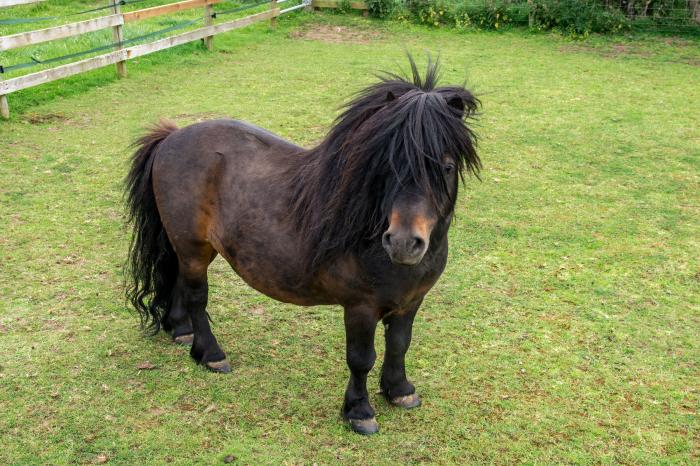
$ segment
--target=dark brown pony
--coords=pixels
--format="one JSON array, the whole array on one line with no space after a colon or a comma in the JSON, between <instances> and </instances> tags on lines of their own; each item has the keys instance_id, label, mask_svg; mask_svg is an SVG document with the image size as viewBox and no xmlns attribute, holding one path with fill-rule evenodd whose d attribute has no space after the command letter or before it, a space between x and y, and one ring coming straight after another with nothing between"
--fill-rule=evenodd
<instances>
[{"instance_id":1,"label":"dark brown pony","mask_svg":"<svg viewBox=\"0 0 700 466\"><path fill-rule=\"evenodd\" d=\"M162 328L177 342L191 344L191 357L213 371L230 372L230 365L211 330L206 310L208 295L207 268L219 253L250 286L277 300L300 305L339 304L344 308L347 363L351 372L342 412L354 431L368 435L378 430L366 387L366 378L375 361L374 338L376 325L381 319L385 328L386 348L380 386L390 403L408 409L421 404L414 387L406 378L404 358L410 344L413 320L422 300L443 272L447 258L447 233L451 222L460 178L465 171L476 174L481 164L475 150L475 136L464 121L476 111L479 101L462 86L437 87L437 64L429 60L427 74L422 78L411 58L411 78L385 74L379 82L361 91L340 116L326 138L316 147L306 150L253 125L233 120L208 121L180 129L163 122L139 140L127 181L128 206L134 233L130 249L128 297L155 333Z\"/></svg>"}]
</instances>

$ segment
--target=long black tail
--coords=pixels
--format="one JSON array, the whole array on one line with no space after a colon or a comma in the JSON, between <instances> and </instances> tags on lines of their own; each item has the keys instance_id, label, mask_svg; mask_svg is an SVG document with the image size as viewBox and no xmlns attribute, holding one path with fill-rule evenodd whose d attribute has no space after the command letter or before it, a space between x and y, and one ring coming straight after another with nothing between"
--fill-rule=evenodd
<instances>
[{"instance_id":1,"label":"long black tail","mask_svg":"<svg viewBox=\"0 0 700 466\"><path fill-rule=\"evenodd\" d=\"M130 170L125 180L126 202L128 213L128 222L132 225L133 231L126 268L126 297L140 314L142 326L150 329L154 334L158 332L169 310L172 298L172 293L178 273L178 264L176 255L163 227L157 207L152 185L151 173L155 151L158 145L177 128L172 122L162 121L135 142L134 146L138 148L132 157Z\"/></svg>"}]
</instances>

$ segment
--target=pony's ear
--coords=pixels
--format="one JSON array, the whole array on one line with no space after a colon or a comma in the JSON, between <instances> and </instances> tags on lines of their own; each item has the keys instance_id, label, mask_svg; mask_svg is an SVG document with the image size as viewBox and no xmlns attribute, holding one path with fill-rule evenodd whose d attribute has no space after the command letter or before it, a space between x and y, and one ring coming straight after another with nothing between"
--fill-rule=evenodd
<instances>
[{"instance_id":1,"label":"pony's ear","mask_svg":"<svg viewBox=\"0 0 700 466\"><path fill-rule=\"evenodd\" d=\"M450 108L454 110L461 118L472 115L478 108L481 102L472 93L464 89L445 96L446 102Z\"/></svg>"},{"instance_id":2,"label":"pony's ear","mask_svg":"<svg viewBox=\"0 0 700 466\"><path fill-rule=\"evenodd\" d=\"M396 98L393 92L389 91L388 90L386 97L386 101L389 102L395 100Z\"/></svg>"},{"instance_id":3,"label":"pony's ear","mask_svg":"<svg viewBox=\"0 0 700 466\"><path fill-rule=\"evenodd\" d=\"M454 95L451 96L446 99L448 105L459 112L460 116L464 116L465 107L465 103L463 99L460 95Z\"/></svg>"}]
</instances>

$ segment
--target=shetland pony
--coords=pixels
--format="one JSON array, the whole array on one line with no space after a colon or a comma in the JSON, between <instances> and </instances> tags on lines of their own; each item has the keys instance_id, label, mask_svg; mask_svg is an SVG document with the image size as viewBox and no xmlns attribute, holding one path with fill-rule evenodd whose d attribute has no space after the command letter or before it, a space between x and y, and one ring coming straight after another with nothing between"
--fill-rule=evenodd
<instances>
[{"instance_id":1,"label":"shetland pony","mask_svg":"<svg viewBox=\"0 0 700 466\"><path fill-rule=\"evenodd\" d=\"M311 149L302 148L265 130L242 121L228 120L207 121L179 129L163 121L139 140L126 181L126 199L134 236L129 251L127 297L153 331L164 330L178 343L191 344L191 358L213 371L230 372L230 364L211 330L206 308L208 297L207 268L217 255L222 255L247 284L275 300L305 306L333 304L343 306L346 335L346 357L350 375L341 412L354 431L367 435L379 430L365 383L375 361L374 339L377 322L384 324L386 349L381 374L381 390L391 404L404 408L419 407L420 399L406 376L404 358L410 344L414 317L425 296L444 271L448 252L447 234L452 220L460 178L466 173L479 174L475 135L467 124L480 103L464 86L437 86L438 64L430 59L423 77L410 57L411 77L386 73L349 102L323 141Z\"/></svg>"}]
</instances>

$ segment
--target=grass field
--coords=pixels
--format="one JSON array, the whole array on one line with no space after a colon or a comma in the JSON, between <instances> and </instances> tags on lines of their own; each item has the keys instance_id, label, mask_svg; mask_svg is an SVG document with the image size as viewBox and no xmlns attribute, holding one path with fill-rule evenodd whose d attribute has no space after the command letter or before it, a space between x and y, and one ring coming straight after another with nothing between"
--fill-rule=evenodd
<instances>
[{"instance_id":1,"label":"grass field","mask_svg":"<svg viewBox=\"0 0 700 466\"><path fill-rule=\"evenodd\" d=\"M241 464L555 463L696 464L700 461L700 258L700 87L700 41L674 38L598 38L576 43L554 36L515 31L458 33L347 17L305 14L282 19L274 32L264 24L216 38L213 54L191 44L129 63L129 78L117 81L112 67L10 95L13 120L0 124L0 464L108 463L113 464L218 464L227 460ZM148 124L166 116L181 124L227 115L253 122L306 146L322 138L341 104L353 91L372 81L372 72L402 64L404 47L419 55L425 50L441 53L445 83L467 81L483 99L483 114L478 124L484 168L481 182L470 179L461 193L447 271L427 299L417 319L407 368L425 403L418 410L403 412L389 406L376 392L378 366L370 377L372 399L382 431L369 439L352 434L338 418L347 375L341 311L333 307L299 308L274 302L246 287L219 258L212 267L210 308L215 332L235 368L229 376L211 374L190 362L185 348L172 345L165 336L145 338L122 298L121 267L126 257L128 231L123 227L121 189L132 139Z\"/></svg>"}]
</instances>

